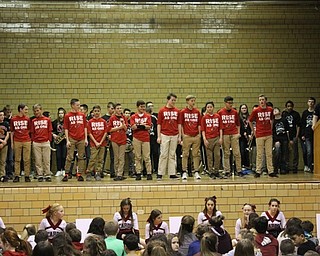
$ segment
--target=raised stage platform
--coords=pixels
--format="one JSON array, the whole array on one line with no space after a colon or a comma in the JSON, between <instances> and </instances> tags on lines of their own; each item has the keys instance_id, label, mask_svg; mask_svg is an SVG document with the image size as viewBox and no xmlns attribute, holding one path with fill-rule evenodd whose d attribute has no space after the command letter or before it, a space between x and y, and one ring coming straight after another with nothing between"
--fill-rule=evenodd
<instances>
[{"instance_id":1,"label":"raised stage platform","mask_svg":"<svg viewBox=\"0 0 320 256\"><path fill-rule=\"evenodd\" d=\"M234 177L224 180L212 180L203 175L200 181L189 177L187 181L177 180L170 180L166 177L161 181L154 180L150 181L143 180L139 181L129 178L124 181L116 182L112 180L107 176L101 181L79 182L74 178L66 182L62 182L60 177L54 177L51 183L34 180L30 183L21 182L17 183L0 183L0 215L8 227L12 226L19 231L23 230L24 225L30 223L38 225L43 217L40 210L57 201L65 207L65 221L72 222L79 218L91 218L100 216L107 220L112 219L114 212L118 211L121 199L129 197L132 199L133 209L138 214L140 231L143 237L146 221L152 209L158 208L162 211L164 220L168 221L169 217L180 216L187 214L197 217L198 213L203 210L205 197L216 195L218 209L226 216L225 226L232 236L234 235L234 227L236 219L242 215L242 204L247 203L256 204L258 214L267 209L269 199L275 197L281 201L281 208L287 219L294 216L310 220L316 224L315 214L320 212L319 196L320 192L320 180L310 173L299 172L295 174L282 175L278 178L270 178L266 174L257 179L251 175L247 175L242 178Z\"/></svg>"}]
</instances>

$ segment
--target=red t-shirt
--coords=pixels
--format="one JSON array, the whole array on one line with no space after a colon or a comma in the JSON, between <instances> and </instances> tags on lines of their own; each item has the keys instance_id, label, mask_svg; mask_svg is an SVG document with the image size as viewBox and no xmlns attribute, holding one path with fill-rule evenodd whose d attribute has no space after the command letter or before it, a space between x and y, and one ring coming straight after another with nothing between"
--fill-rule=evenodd
<instances>
[{"instance_id":1,"label":"red t-shirt","mask_svg":"<svg viewBox=\"0 0 320 256\"><path fill-rule=\"evenodd\" d=\"M201 116L200 111L194 108L191 111L189 108L185 108L180 112L181 124L183 128L183 133L190 136L194 137L198 135L199 133L199 128L201 125Z\"/></svg>"},{"instance_id":2,"label":"red t-shirt","mask_svg":"<svg viewBox=\"0 0 320 256\"><path fill-rule=\"evenodd\" d=\"M105 133L106 135L107 131L107 123L103 118L99 117L100 118L93 118L89 120L88 125L88 134L92 134L96 141L99 142L101 141ZM90 147L95 147L95 143L91 140L90 141ZM106 146L107 142L105 139L100 146Z\"/></svg>"},{"instance_id":3,"label":"red t-shirt","mask_svg":"<svg viewBox=\"0 0 320 256\"><path fill-rule=\"evenodd\" d=\"M236 110L232 108L233 109L228 110L225 108L223 108L217 113L221 116L222 124L223 135L234 135L239 133L237 127L240 126L239 118L238 114Z\"/></svg>"},{"instance_id":4,"label":"red t-shirt","mask_svg":"<svg viewBox=\"0 0 320 256\"><path fill-rule=\"evenodd\" d=\"M220 129L222 129L222 124L221 117L219 114L215 113L211 115L207 113L207 114L204 115L201 120L201 131L204 131L206 136L206 139L209 139L218 137L220 134Z\"/></svg>"},{"instance_id":5,"label":"red t-shirt","mask_svg":"<svg viewBox=\"0 0 320 256\"><path fill-rule=\"evenodd\" d=\"M73 139L78 141L85 140L85 128L87 128L87 122L85 114L84 114L81 112L68 112L64 117L64 129L69 131L68 132L69 137Z\"/></svg>"},{"instance_id":6,"label":"red t-shirt","mask_svg":"<svg viewBox=\"0 0 320 256\"><path fill-rule=\"evenodd\" d=\"M13 139L14 137L14 141L21 142L27 142L31 141L30 135L31 125L30 119L26 116L21 117L17 115L17 116L12 117L10 121L10 128L11 132L14 132Z\"/></svg>"},{"instance_id":7,"label":"red t-shirt","mask_svg":"<svg viewBox=\"0 0 320 256\"><path fill-rule=\"evenodd\" d=\"M32 141L40 143L45 142L51 141L52 139L52 123L49 117L42 116L37 118L37 117L31 120L31 129Z\"/></svg>"},{"instance_id":8,"label":"red t-shirt","mask_svg":"<svg viewBox=\"0 0 320 256\"><path fill-rule=\"evenodd\" d=\"M273 109L270 107L262 108L260 105L259 107L252 111L251 116L250 114L249 121L251 122L255 121L256 123L256 138L268 136L272 135L272 126L271 122L273 118Z\"/></svg>"},{"instance_id":9,"label":"red t-shirt","mask_svg":"<svg viewBox=\"0 0 320 256\"><path fill-rule=\"evenodd\" d=\"M180 112L178 108L172 107L174 108L169 108L165 106L159 110L157 124L162 126L161 127L161 133L168 136L174 136L179 134L178 125L179 124L181 124L180 116Z\"/></svg>"},{"instance_id":10,"label":"red t-shirt","mask_svg":"<svg viewBox=\"0 0 320 256\"><path fill-rule=\"evenodd\" d=\"M146 113L141 114L137 113L136 113L130 117L130 125L133 126L134 124L139 125L146 125L151 126L152 124L150 115ZM135 129L137 130L133 130L133 137L143 142L150 142L150 137L149 130L143 129Z\"/></svg>"},{"instance_id":11,"label":"red t-shirt","mask_svg":"<svg viewBox=\"0 0 320 256\"><path fill-rule=\"evenodd\" d=\"M128 126L128 123L126 117L122 115L123 116L120 116L112 115L109 120L108 124L108 128L107 130L111 133L111 137L110 140L120 145L126 145L127 136L126 135L126 131L123 129L112 132L109 131L113 128L116 128L121 126L124 121L125 123L125 125Z\"/></svg>"}]
</instances>

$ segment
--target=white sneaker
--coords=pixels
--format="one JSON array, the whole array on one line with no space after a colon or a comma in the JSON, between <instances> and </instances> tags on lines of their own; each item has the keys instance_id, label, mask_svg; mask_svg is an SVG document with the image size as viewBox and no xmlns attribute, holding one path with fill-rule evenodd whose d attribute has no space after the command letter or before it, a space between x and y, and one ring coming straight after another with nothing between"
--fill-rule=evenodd
<instances>
[{"instance_id":1,"label":"white sneaker","mask_svg":"<svg viewBox=\"0 0 320 256\"><path fill-rule=\"evenodd\" d=\"M304 166L304 172L307 172L309 168L307 167L309 166Z\"/></svg>"},{"instance_id":2,"label":"white sneaker","mask_svg":"<svg viewBox=\"0 0 320 256\"><path fill-rule=\"evenodd\" d=\"M24 171L21 171L21 176L24 176L25 175Z\"/></svg>"},{"instance_id":3,"label":"white sneaker","mask_svg":"<svg viewBox=\"0 0 320 256\"><path fill-rule=\"evenodd\" d=\"M200 180L201 179L201 175L200 177L199 172L195 172L195 179Z\"/></svg>"},{"instance_id":4,"label":"white sneaker","mask_svg":"<svg viewBox=\"0 0 320 256\"><path fill-rule=\"evenodd\" d=\"M182 180L187 180L187 176L188 177L186 172L183 172L182 176Z\"/></svg>"},{"instance_id":5,"label":"white sneaker","mask_svg":"<svg viewBox=\"0 0 320 256\"><path fill-rule=\"evenodd\" d=\"M55 177L63 176L62 175L62 171L57 171L55 175Z\"/></svg>"}]
</instances>

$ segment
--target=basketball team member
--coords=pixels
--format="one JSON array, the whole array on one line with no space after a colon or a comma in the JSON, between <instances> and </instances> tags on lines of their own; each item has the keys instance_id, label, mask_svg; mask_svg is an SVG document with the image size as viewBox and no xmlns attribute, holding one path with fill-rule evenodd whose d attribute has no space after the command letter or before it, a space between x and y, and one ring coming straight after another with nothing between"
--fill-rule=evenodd
<instances>
[{"instance_id":1,"label":"basketball team member","mask_svg":"<svg viewBox=\"0 0 320 256\"><path fill-rule=\"evenodd\" d=\"M136 180L141 180L142 163L142 159L144 160L147 172L147 180L152 180L152 171L150 155L150 136L149 131L151 127L151 116L146 113L146 106L144 100L138 100L136 104L138 112L131 116L130 121L131 127L133 131L133 145L135 157L135 162L137 175Z\"/></svg>"},{"instance_id":2,"label":"basketball team member","mask_svg":"<svg viewBox=\"0 0 320 256\"><path fill-rule=\"evenodd\" d=\"M45 175L45 181L51 182L50 165L50 161L51 151L50 142L52 138L52 124L50 118L43 116L42 111L42 106L39 104L35 104L33 107L35 118L32 119L31 124L31 132L32 144L35 162L35 165L38 176L38 181L41 182L43 181Z\"/></svg>"},{"instance_id":3,"label":"basketball team member","mask_svg":"<svg viewBox=\"0 0 320 256\"><path fill-rule=\"evenodd\" d=\"M24 104L18 104L18 115L11 118L10 122L11 138L11 142L15 157L15 177L13 182L20 182L20 164L23 152L23 158L25 177L25 182L31 182L30 177L29 179L30 171L31 147L31 139L29 134L31 127L31 122L28 116L28 106Z\"/></svg>"},{"instance_id":4,"label":"basketball team member","mask_svg":"<svg viewBox=\"0 0 320 256\"><path fill-rule=\"evenodd\" d=\"M157 132L158 136L157 141L160 145L160 156L159 161L158 174L157 179L160 181L168 168L168 174L171 179L180 179L176 174L176 170L175 155L177 144L181 142L181 132L180 113L179 109L175 107L177 96L171 92L167 97L167 105L160 109L158 115Z\"/></svg>"},{"instance_id":5,"label":"basketball team member","mask_svg":"<svg viewBox=\"0 0 320 256\"><path fill-rule=\"evenodd\" d=\"M237 172L239 176L243 176L241 169L241 156L239 146L239 138L241 137L240 132L240 125L239 116L237 112L233 107L233 99L230 95L224 98L225 107L221 109L218 113L221 117L222 123L223 137L224 167L226 177L231 176L230 159L230 148L232 148L232 152L235 159L236 164Z\"/></svg>"},{"instance_id":6,"label":"basketball team member","mask_svg":"<svg viewBox=\"0 0 320 256\"><path fill-rule=\"evenodd\" d=\"M256 138L257 156L257 166L256 171L255 178L259 178L262 172L261 168L262 168L263 157L264 151L265 153L268 172L270 177L279 177L273 172L272 151L273 144L272 137L272 131L273 109L267 106L267 97L262 94L259 97L259 107L255 108L252 112L249 118L249 124L253 133ZM254 130L253 124L252 124L255 120L256 124L256 128Z\"/></svg>"},{"instance_id":7,"label":"basketball team member","mask_svg":"<svg viewBox=\"0 0 320 256\"><path fill-rule=\"evenodd\" d=\"M200 152L201 138L200 134L201 130L201 115L199 110L195 108L196 97L192 95L188 95L186 98L187 107L182 110L180 115L181 119L181 128L182 142L183 140L182 147L182 171L183 169L182 179L185 180L187 179L187 173L189 153L192 147L192 156L194 169L195 179L201 179L201 176L199 175L200 159Z\"/></svg>"},{"instance_id":8,"label":"basketball team member","mask_svg":"<svg viewBox=\"0 0 320 256\"><path fill-rule=\"evenodd\" d=\"M85 155L85 147L87 144L87 124L86 117L84 113L80 112L80 103L79 99L71 99L70 103L71 107L71 111L64 116L64 126L66 138L67 146L67 154L65 170L69 172L64 177L62 181L67 182L68 178L72 178L71 169L70 171L71 166L71 162L74 157L74 150L77 149L78 155L78 171L77 175L78 181L85 181L81 174L85 169L86 164Z\"/></svg>"},{"instance_id":9,"label":"basketball team member","mask_svg":"<svg viewBox=\"0 0 320 256\"><path fill-rule=\"evenodd\" d=\"M88 123L88 132L90 139L90 147L91 157L88 166L88 171L86 179L87 181L91 180L91 173L95 169L95 179L99 181L101 177L103 162L103 158L105 151L105 147L107 143L106 139L107 135L107 123L101 116L101 106L97 105L93 107L93 118L90 119Z\"/></svg>"},{"instance_id":10,"label":"basketball team member","mask_svg":"<svg viewBox=\"0 0 320 256\"><path fill-rule=\"evenodd\" d=\"M110 117L108 124L108 131L111 135L110 139L112 143L112 146L114 154L114 163L115 171L117 176L113 179L116 181L120 181L125 179L125 177L123 176L125 160L125 154L127 138L126 132L128 124L127 121L126 117L123 115L122 111L122 107L120 103L115 104L115 110L114 114Z\"/></svg>"}]
</instances>

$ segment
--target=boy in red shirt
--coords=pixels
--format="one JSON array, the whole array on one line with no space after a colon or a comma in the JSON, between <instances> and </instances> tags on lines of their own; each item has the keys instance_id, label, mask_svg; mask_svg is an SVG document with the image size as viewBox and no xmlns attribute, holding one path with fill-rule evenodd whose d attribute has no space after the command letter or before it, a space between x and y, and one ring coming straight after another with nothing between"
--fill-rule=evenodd
<instances>
[{"instance_id":1,"label":"boy in red shirt","mask_svg":"<svg viewBox=\"0 0 320 256\"><path fill-rule=\"evenodd\" d=\"M66 161L65 170L68 171L62 181L67 182L68 178L72 178L71 169L70 171L71 166L71 162L74 157L74 150L77 149L78 155L78 174L77 172L78 181L85 181L81 175L81 174L85 169L86 162L85 159L85 146L88 144L87 139L87 125L86 116L80 110L80 101L77 99L71 99L70 103L71 107L71 111L64 116L64 126L66 138L67 146L67 156Z\"/></svg>"},{"instance_id":2,"label":"boy in red shirt","mask_svg":"<svg viewBox=\"0 0 320 256\"><path fill-rule=\"evenodd\" d=\"M44 175L47 182L51 182L50 171L50 159L51 151L50 142L52 138L52 124L50 118L43 116L42 111L42 106L39 104L35 104L33 107L35 118L31 122L31 132L32 144L35 162L35 165L38 176L38 181L41 182L44 180Z\"/></svg>"},{"instance_id":3,"label":"boy in red shirt","mask_svg":"<svg viewBox=\"0 0 320 256\"><path fill-rule=\"evenodd\" d=\"M18 104L18 115L11 118L10 122L11 138L11 142L15 157L15 177L13 182L20 182L20 169L21 155L23 151L23 158L25 177L25 182L31 182L29 177L30 173L31 145L31 139L29 134L31 127L31 123L29 117L27 116L28 112L28 106L24 104Z\"/></svg>"},{"instance_id":4,"label":"boy in red shirt","mask_svg":"<svg viewBox=\"0 0 320 256\"><path fill-rule=\"evenodd\" d=\"M241 169L241 156L239 146L239 138L241 137L240 132L240 125L239 116L237 112L233 107L233 99L230 95L224 98L225 108L222 108L218 113L221 117L222 122L223 138L224 165L225 174L227 177L231 176L230 159L230 148L232 148L232 152L235 159L236 164L237 172L239 176L243 176Z\"/></svg>"},{"instance_id":5,"label":"boy in red shirt","mask_svg":"<svg viewBox=\"0 0 320 256\"><path fill-rule=\"evenodd\" d=\"M115 110L114 114L110 117L108 124L108 130L111 134L111 138L110 139L111 141L114 154L114 164L116 175L116 176L113 181L120 181L126 179L123 175L125 160L125 154L127 135L126 137L127 124L128 126L127 120L123 114L122 113L122 108L120 103L116 103Z\"/></svg>"},{"instance_id":6,"label":"boy in red shirt","mask_svg":"<svg viewBox=\"0 0 320 256\"><path fill-rule=\"evenodd\" d=\"M201 176L199 174L200 158L200 154L201 136L200 138L201 115L199 110L195 108L195 103L196 97L192 95L188 95L186 98L187 107L180 111L181 123L181 133L183 142L182 145L182 171L183 169L182 179L185 180L187 179L187 172L189 153L192 147L192 155L195 177L195 179L201 179Z\"/></svg>"},{"instance_id":7,"label":"boy in red shirt","mask_svg":"<svg viewBox=\"0 0 320 256\"><path fill-rule=\"evenodd\" d=\"M141 163L142 158L144 160L147 172L147 180L152 180L152 172L150 154L150 136L149 131L151 127L151 116L146 113L146 106L144 100L138 100L136 104L138 112L131 116L130 121L131 127L133 131L133 145L135 157L135 162L137 175L136 180L141 180L141 174L142 168Z\"/></svg>"},{"instance_id":8,"label":"boy in red shirt","mask_svg":"<svg viewBox=\"0 0 320 256\"><path fill-rule=\"evenodd\" d=\"M266 156L266 160L268 172L270 177L279 177L273 172L272 151L273 144L272 137L272 131L273 109L267 106L267 97L261 94L259 97L259 107L255 108L252 112L249 118L249 124L253 133L256 138L257 155L256 159L257 165L255 177L256 178L260 177L263 159L263 155L265 151ZM256 125L255 130L252 123L252 122L255 121Z\"/></svg>"},{"instance_id":9,"label":"boy in red shirt","mask_svg":"<svg viewBox=\"0 0 320 256\"><path fill-rule=\"evenodd\" d=\"M171 92L167 97L167 105L160 109L158 114L157 131L157 141L160 145L160 154L158 172L157 179L161 180L167 168L170 179L180 179L176 174L176 166L175 155L177 144L181 142L181 128L180 111L175 106L177 96Z\"/></svg>"},{"instance_id":10,"label":"boy in red shirt","mask_svg":"<svg viewBox=\"0 0 320 256\"><path fill-rule=\"evenodd\" d=\"M201 128L204 144L206 148L206 154L208 162L208 170L210 174L210 178L215 179L216 177L223 178L219 175L220 159L221 159L220 152L220 147L222 144L223 140L222 125L221 116L214 112L214 102L207 102L205 108L206 106L206 111L205 115L201 118ZM213 154L214 156L214 169L213 166Z\"/></svg>"},{"instance_id":11,"label":"boy in red shirt","mask_svg":"<svg viewBox=\"0 0 320 256\"><path fill-rule=\"evenodd\" d=\"M95 168L95 180L101 180L101 176L103 163L103 159L105 151L105 147L107 143L106 139L107 133L107 123L101 116L101 106L97 105L93 107L93 118L90 119L88 123L88 132L90 139L90 149L91 155L88 167L89 172L93 171ZM92 173L88 173L86 179L87 181L91 180L91 174Z\"/></svg>"}]
</instances>

